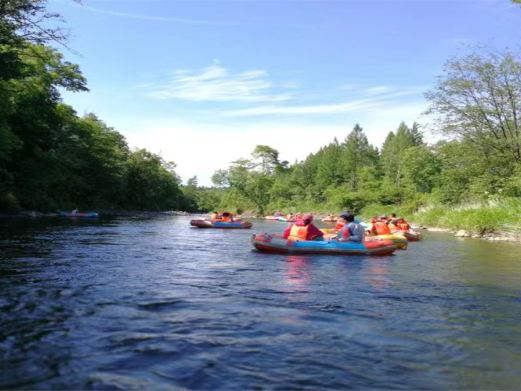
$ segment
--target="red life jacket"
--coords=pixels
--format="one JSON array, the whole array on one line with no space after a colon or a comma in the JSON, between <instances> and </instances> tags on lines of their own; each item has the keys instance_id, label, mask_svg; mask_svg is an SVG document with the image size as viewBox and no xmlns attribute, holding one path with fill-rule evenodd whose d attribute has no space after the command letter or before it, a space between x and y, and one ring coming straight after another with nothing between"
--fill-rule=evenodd
<instances>
[{"instance_id":1,"label":"red life jacket","mask_svg":"<svg viewBox=\"0 0 521 391\"><path fill-rule=\"evenodd\" d=\"M336 229L337 231L342 229L344 227L344 223L338 222L337 222L335 227L335 231Z\"/></svg>"},{"instance_id":2,"label":"red life jacket","mask_svg":"<svg viewBox=\"0 0 521 391\"><path fill-rule=\"evenodd\" d=\"M391 234L391 231L389 227L386 223L379 221L377 221L377 222L373 224L372 232L377 234L378 235L382 235Z\"/></svg>"}]
</instances>

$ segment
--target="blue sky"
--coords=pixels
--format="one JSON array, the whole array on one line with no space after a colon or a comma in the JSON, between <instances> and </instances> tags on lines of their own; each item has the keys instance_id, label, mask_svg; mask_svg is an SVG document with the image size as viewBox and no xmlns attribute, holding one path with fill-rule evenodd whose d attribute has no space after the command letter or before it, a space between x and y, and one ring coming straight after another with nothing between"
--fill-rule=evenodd
<instances>
[{"instance_id":1,"label":"blue sky","mask_svg":"<svg viewBox=\"0 0 521 391\"><path fill-rule=\"evenodd\" d=\"M88 81L90 92L78 94L64 93L64 101L74 107L80 115L91 111L124 135L132 147L144 147L176 162L183 181L196 174L200 183L209 185L212 173L240 157L248 157L256 144L266 144L280 151L281 158L292 162L316 151L335 137L342 141L356 123L360 124L373 144L380 147L388 132L396 129L401 121L424 124L427 139L434 140L428 119L421 113L428 107L423 95L443 72L443 64L451 57L464 53L467 45L485 45L492 48L519 48L521 41L521 6L513 5L510 0L394 1L186 1L164 0L83 0L81 6L70 0L49 0L49 8L62 14L71 33L69 46L80 54L66 53L67 59L79 64Z\"/></svg>"}]
</instances>

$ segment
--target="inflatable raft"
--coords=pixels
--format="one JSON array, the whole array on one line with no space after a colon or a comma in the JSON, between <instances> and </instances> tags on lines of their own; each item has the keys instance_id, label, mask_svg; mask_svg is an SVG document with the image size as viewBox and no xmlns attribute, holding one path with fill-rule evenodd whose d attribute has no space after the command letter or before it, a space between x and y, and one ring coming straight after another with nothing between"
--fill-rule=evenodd
<instances>
[{"instance_id":1,"label":"inflatable raft","mask_svg":"<svg viewBox=\"0 0 521 391\"><path fill-rule=\"evenodd\" d=\"M59 215L60 217L75 218L96 218L100 216L97 212L78 212L74 213L70 212L60 212Z\"/></svg>"},{"instance_id":2,"label":"inflatable raft","mask_svg":"<svg viewBox=\"0 0 521 391\"><path fill-rule=\"evenodd\" d=\"M418 241L422 239L422 236L420 232L414 231L413 230L403 231L397 230L399 231L394 231L393 234L397 234L402 235L409 241Z\"/></svg>"},{"instance_id":3,"label":"inflatable raft","mask_svg":"<svg viewBox=\"0 0 521 391\"><path fill-rule=\"evenodd\" d=\"M366 236L364 240L368 242L371 241L375 241L388 240L392 241L394 245L396 245L397 249L401 249L403 250L407 249L408 244L408 240L401 234L395 233L391 234L379 235L370 236Z\"/></svg>"},{"instance_id":4,"label":"inflatable raft","mask_svg":"<svg viewBox=\"0 0 521 391\"><path fill-rule=\"evenodd\" d=\"M293 241L267 234L253 234L251 241L254 247L259 251L266 252L284 254L322 254L345 255L391 255L396 249L396 247L391 241L383 240L360 243L350 242L326 241Z\"/></svg>"},{"instance_id":5,"label":"inflatable raft","mask_svg":"<svg viewBox=\"0 0 521 391\"><path fill-rule=\"evenodd\" d=\"M232 229L248 229L252 227L252 222L242 221L227 222L215 221L214 222L207 220L202 220L191 220L190 225L200 228L209 228Z\"/></svg>"}]
</instances>

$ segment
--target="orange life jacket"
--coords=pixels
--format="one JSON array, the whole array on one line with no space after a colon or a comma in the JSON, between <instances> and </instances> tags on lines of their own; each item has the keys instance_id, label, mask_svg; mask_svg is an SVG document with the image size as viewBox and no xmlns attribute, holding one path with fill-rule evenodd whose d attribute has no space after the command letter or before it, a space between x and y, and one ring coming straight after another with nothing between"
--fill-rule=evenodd
<instances>
[{"instance_id":1,"label":"orange life jacket","mask_svg":"<svg viewBox=\"0 0 521 391\"><path fill-rule=\"evenodd\" d=\"M382 235L391 234L391 231L389 227L386 223L379 221L373 224L372 232L377 234L378 235Z\"/></svg>"},{"instance_id":2,"label":"orange life jacket","mask_svg":"<svg viewBox=\"0 0 521 391\"><path fill-rule=\"evenodd\" d=\"M295 224L292 225L288 238L290 240L307 240L308 229L309 225L303 226L298 226Z\"/></svg>"},{"instance_id":3,"label":"orange life jacket","mask_svg":"<svg viewBox=\"0 0 521 391\"><path fill-rule=\"evenodd\" d=\"M232 217L230 216L223 216L221 219L222 222L232 222Z\"/></svg>"},{"instance_id":4,"label":"orange life jacket","mask_svg":"<svg viewBox=\"0 0 521 391\"><path fill-rule=\"evenodd\" d=\"M403 223L398 223L397 225L400 230L407 231L410 229L410 225L406 222L401 222Z\"/></svg>"},{"instance_id":5,"label":"orange life jacket","mask_svg":"<svg viewBox=\"0 0 521 391\"><path fill-rule=\"evenodd\" d=\"M342 229L344 227L344 223L338 222L337 222L335 227L335 231L336 229L337 231Z\"/></svg>"}]
</instances>

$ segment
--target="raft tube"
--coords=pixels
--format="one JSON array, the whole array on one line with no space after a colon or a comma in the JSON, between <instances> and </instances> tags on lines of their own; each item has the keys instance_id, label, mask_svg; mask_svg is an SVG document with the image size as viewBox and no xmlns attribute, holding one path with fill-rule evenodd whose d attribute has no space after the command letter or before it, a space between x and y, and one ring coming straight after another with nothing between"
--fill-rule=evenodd
<instances>
[{"instance_id":1,"label":"raft tube","mask_svg":"<svg viewBox=\"0 0 521 391\"><path fill-rule=\"evenodd\" d=\"M396 233L391 234L378 235L370 236L366 236L365 239L366 242L375 241L388 240L392 241L394 245L396 245L397 249L401 249L403 250L407 249L408 244L408 240L401 234L397 233Z\"/></svg>"},{"instance_id":2,"label":"raft tube","mask_svg":"<svg viewBox=\"0 0 521 391\"><path fill-rule=\"evenodd\" d=\"M208 220L202 220L191 220L190 224L195 227L202 228L209 228L232 229L248 229L252 227L252 223L247 221L225 222L217 221L213 222Z\"/></svg>"},{"instance_id":3,"label":"raft tube","mask_svg":"<svg viewBox=\"0 0 521 391\"><path fill-rule=\"evenodd\" d=\"M413 231L414 230L402 231L401 232L400 230L392 232L401 235L402 235L409 241L420 241L422 238L421 232Z\"/></svg>"},{"instance_id":4,"label":"raft tube","mask_svg":"<svg viewBox=\"0 0 521 391\"><path fill-rule=\"evenodd\" d=\"M75 218L96 218L100 216L97 212L78 212L74 213L70 212L60 212L59 215L60 217Z\"/></svg>"},{"instance_id":5,"label":"raft tube","mask_svg":"<svg viewBox=\"0 0 521 391\"><path fill-rule=\"evenodd\" d=\"M326 241L293 241L267 234L254 234L251 239L253 245L258 251L282 254L322 254L345 255L390 255L396 250L396 246L390 241L384 240L360 243L350 242Z\"/></svg>"}]
</instances>

